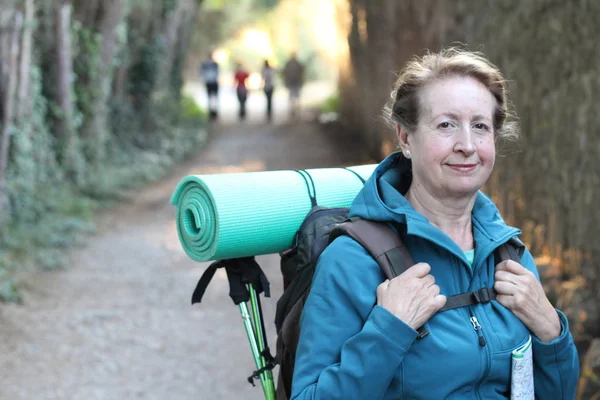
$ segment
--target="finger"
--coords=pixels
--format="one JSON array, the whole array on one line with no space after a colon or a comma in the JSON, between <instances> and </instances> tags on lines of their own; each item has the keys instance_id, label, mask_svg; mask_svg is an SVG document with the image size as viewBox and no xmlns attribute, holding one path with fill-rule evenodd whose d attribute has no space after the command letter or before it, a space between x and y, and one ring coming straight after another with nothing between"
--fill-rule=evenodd
<instances>
[{"instance_id":1,"label":"finger","mask_svg":"<svg viewBox=\"0 0 600 400\"><path fill-rule=\"evenodd\" d=\"M495 281L498 281L509 282L513 284L517 284L518 279L518 275L516 275L510 272L502 270L497 270L495 273Z\"/></svg>"},{"instance_id":2,"label":"finger","mask_svg":"<svg viewBox=\"0 0 600 400\"><path fill-rule=\"evenodd\" d=\"M496 281L494 285L494 288L498 294L505 295L513 295L517 293L518 292L518 288L516 285L509 282L500 281Z\"/></svg>"},{"instance_id":3,"label":"finger","mask_svg":"<svg viewBox=\"0 0 600 400\"><path fill-rule=\"evenodd\" d=\"M529 271L520 264L512 260L505 260L500 263L496 266L496 270L501 270L510 272L517 275L526 275L530 273L530 271Z\"/></svg>"},{"instance_id":4,"label":"finger","mask_svg":"<svg viewBox=\"0 0 600 400\"><path fill-rule=\"evenodd\" d=\"M424 276L428 275L431 269L430 265L427 263L418 263L406 270L402 275L406 274L406 276L413 276L419 278L426 277Z\"/></svg>"},{"instance_id":5,"label":"finger","mask_svg":"<svg viewBox=\"0 0 600 400\"><path fill-rule=\"evenodd\" d=\"M511 309L513 305L513 296L509 295L497 295L496 300L499 303L505 307L509 309Z\"/></svg>"},{"instance_id":6,"label":"finger","mask_svg":"<svg viewBox=\"0 0 600 400\"><path fill-rule=\"evenodd\" d=\"M445 305L447 300L446 296L439 294L434 297L434 303L435 309L436 311L440 309Z\"/></svg>"},{"instance_id":7,"label":"finger","mask_svg":"<svg viewBox=\"0 0 600 400\"><path fill-rule=\"evenodd\" d=\"M388 287L390 282L387 278L386 280L379 285L378 286L376 292L378 296L382 294Z\"/></svg>"},{"instance_id":8,"label":"finger","mask_svg":"<svg viewBox=\"0 0 600 400\"><path fill-rule=\"evenodd\" d=\"M504 270L502 271L507 271L506 263L510 260L504 260L497 264L495 269L497 270L495 271Z\"/></svg>"},{"instance_id":9,"label":"finger","mask_svg":"<svg viewBox=\"0 0 600 400\"><path fill-rule=\"evenodd\" d=\"M434 284L429 288L430 294L434 297L440 294L440 290L439 286Z\"/></svg>"},{"instance_id":10,"label":"finger","mask_svg":"<svg viewBox=\"0 0 600 400\"><path fill-rule=\"evenodd\" d=\"M426 275L422 280L423 287L427 288L435 284L435 278L430 274L428 275Z\"/></svg>"}]
</instances>

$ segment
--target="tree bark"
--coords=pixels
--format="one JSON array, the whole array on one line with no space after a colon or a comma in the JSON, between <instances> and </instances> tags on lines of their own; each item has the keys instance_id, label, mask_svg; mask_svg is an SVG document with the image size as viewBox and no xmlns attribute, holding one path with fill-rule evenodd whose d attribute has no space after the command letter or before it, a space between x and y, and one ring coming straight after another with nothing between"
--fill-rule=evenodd
<instances>
[{"instance_id":1,"label":"tree bark","mask_svg":"<svg viewBox=\"0 0 600 400\"><path fill-rule=\"evenodd\" d=\"M177 74L178 78L182 76L182 70L187 63L187 59L188 51L192 37L199 15L200 7L198 2L192 0L190 6L191 10L186 13L180 29L179 39L177 40L176 53L174 58L176 67L180 69L179 73ZM181 89L183 83L180 78L177 82L172 81L171 85L177 89L175 93L176 97L179 98Z\"/></svg>"},{"instance_id":2,"label":"tree bark","mask_svg":"<svg viewBox=\"0 0 600 400\"><path fill-rule=\"evenodd\" d=\"M15 102L15 95L17 87L18 72L19 40L23 22L23 15L19 12L0 12L0 28L5 32L0 32L0 94L1 98L0 133L0 225L5 218L7 207L5 203L5 179L8 162L11 129L13 125ZM10 24L6 24L7 20Z\"/></svg>"},{"instance_id":3,"label":"tree bark","mask_svg":"<svg viewBox=\"0 0 600 400\"><path fill-rule=\"evenodd\" d=\"M72 55L71 30L70 30L72 10L72 6L67 0L58 6L55 12L56 24L56 53L57 69L56 102L59 106L61 111L57 126L59 140L61 143L61 160L69 175L73 174L76 168L75 164L76 154L76 135L73 118L74 116L74 109L72 91L73 62Z\"/></svg>"},{"instance_id":4,"label":"tree bark","mask_svg":"<svg viewBox=\"0 0 600 400\"><path fill-rule=\"evenodd\" d=\"M104 1L96 0L74 0L73 4L75 11L75 17L83 26L87 27L96 25L96 21L98 12Z\"/></svg>"},{"instance_id":5,"label":"tree bark","mask_svg":"<svg viewBox=\"0 0 600 400\"><path fill-rule=\"evenodd\" d=\"M21 44L20 71L17 108L16 114L16 118L19 119L27 115L31 112L32 105L30 95L30 86L31 61L32 55L32 37L35 8L34 0L25 0L25 17L23 33Z\"/></svg>"},{"instance_id":6,"label":"tree bark","mask_svg":"<svg viewBox=\"0 0 600 400\"><path fill-rule=\"evenodd\" d=\"M124 0L106 0L103 6L103 16L100 28L103 40L101 60L104 66L110 66L115 53L116 35L118 26L124 16Z\"/></svg>"},{"instance_id":7,"label":"tree bark","mask_svg":"<svg viewBox=\"0 0 600 400\"><path fill-rule=\"evenodd\" d=\"M165 52L159 73L158 79L157 90L163 90L168 89L171 82L171 75L175 60L178 41L182 39L180 36L184 32L183 28L186 21L186 15L193 14L195 3L191 0L179 0L177 6L166 19L164 27L165 47Z\"/></svg>"},{"instance_id":8,"label":"tree bark","mask_svg":"<svg viewBox=\"0 0 600 400\"><path fill-rule=\"evenodd\" d=\"M102 36L101 62L99 74L100 76L101 94L96 100L92 108L95 112L91 116L90 129L92 144L90 149L94 154L89 154L91 165L97 165L100 160L104 159L106 142L109 130L107 126L108 103L111 93L112 83L114 74L113 59L115 53L117 28L123 17L124 13L124 0L108 0L102 5L103 11L99 29Z\"/></svg>"}]
</instances>

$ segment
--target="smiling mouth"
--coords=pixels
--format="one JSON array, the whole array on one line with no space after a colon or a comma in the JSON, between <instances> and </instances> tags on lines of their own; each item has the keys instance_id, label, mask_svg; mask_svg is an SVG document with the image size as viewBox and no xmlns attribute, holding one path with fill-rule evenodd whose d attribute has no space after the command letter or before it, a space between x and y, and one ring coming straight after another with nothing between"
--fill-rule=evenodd
<instances>
[{"instance_id":1,"label":"smiling mouth","mask_svg":"<svg viewBox=\"0 0 600 400\"><path fill-rule=\"evenodd\" d=\"M471 172L477 167L477 164L447 164L450 168L458 172L466 173Z\"/></svg>"}]
</instances>

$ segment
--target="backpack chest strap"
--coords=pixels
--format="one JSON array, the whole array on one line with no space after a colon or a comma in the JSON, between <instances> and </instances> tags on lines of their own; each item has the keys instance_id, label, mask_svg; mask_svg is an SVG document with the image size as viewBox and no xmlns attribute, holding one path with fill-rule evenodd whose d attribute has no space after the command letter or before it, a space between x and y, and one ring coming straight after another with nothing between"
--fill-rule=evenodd
<instances>
[{"instance_id":1,"label":"backpack chest strap","mask_svg":"<svg viewBox=\"0 0 600 400\"><path fill-rule=\"evenodd\" d=\"M479 304L484 304L488 303L492 300L495 300L497 295L496 291L492 288L482 288L478 290L473 292L461 294L453 296L447 298L446 304L438 311L441 312L456 308Z\"/></svg>"}]
</instances>

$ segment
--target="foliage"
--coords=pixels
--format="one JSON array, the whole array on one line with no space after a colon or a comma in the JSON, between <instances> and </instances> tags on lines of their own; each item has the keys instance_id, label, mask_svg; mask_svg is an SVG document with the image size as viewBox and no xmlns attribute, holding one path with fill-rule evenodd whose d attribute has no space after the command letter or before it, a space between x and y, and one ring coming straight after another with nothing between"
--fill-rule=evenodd
<instances>
[{"instance_id":1,"label":"foliage","mask_svg":"<svg viewBox=\"0 0 600 400\"><path fill-rule=\"evenodd\" d=\"M188 96L183 96L181 100L181 116L186 120L196 121L199 122L206 121L207 115L206 111L201 107L196 102L192 97Z\"/></svg>"},{"instance_id":2,"label":"foliage","mask_svg":"<svg viewBox=\"0 0 600 400\"><path fill-rule=\"evenodd\" d=\"M206 140L205 113L191 98L180 95L182 71L188 49L178 47L171 55L167 89L159 90L155 84L161 80L161 66L167 54L166 32L186 32L191 28L177 27L171 29L167 23L183 23L191 19L176 20L170 17L183 7L199 6L188 0L160 0L159 4L135 0L111 3L113 7L121 7L121 19L116 28L116 47L113 60L106 66L101 61L104 48L102 17L109 13L95 2L76 1L70 30L73 62L72 75L74 147L67 150L61 143L61 133L57 129L57 121L66 115L58 103L55 21L55 3L45 2L40 5L35 21L27 26L34 36L28 91L25 104L17 104L25 110L13 123L6 183L8 217L0 229L0 299L19 302L19 271L38 268L60 268L64 263L65 248L82 245L86 237L94 231L93 218L95 210L113 205L119 200L164 175L169 168L195 151ZM71 151L77 163L67 166L64 155ZM106 123L95 117L106 112ZM74 169L78 178L74 180L70 169Z\"/></svg>"},{"instance_id":3,"label":"foliage","mask_svg":"<svg viewBox=\"0 0 600 400\"><path fill-rule=\"evenodd\" d=\"M109 164L104 167L104 171L99 177L94 186L87 189L86 194L100 201L102 205L108 205L121 198L129 191L162 177L171 166L185 158L207 139L207 134L203 128L206 123L205 112L189 97L183 96L180 103L175 103L168 97L154 102L152 107L153 113L144 124L149 131L136 131L132 133L132 137L125 135L113 139L108 155ZM126 142L127 137L132 140Z\"/></svg>"},{"instance_id":4,"label":"foliage","mask_svg":"<svg viewBox=\"0 0 600 400\"><path fill-rule=\"evenodd\" d=\"M339 111L340 107L340 99L338 93L327 98L321 106L319 110L323 113L334 113Z\"/></svg>"},{"instance_id":5,"label":"foliage","mask_svg":"<svg viewBox=\"0 0 600 400\"><path fill-rule=\"evenodd\" d=\"M207 10L216 9L222 9L225 7L230 6L235 7L239 5L245 1L242 0L204 0L203 5ZM269 9L274 7L278 4L280 0L252 0L251 4L255 7L265 9Z\"/></svg>"},{"instance_id":6,"label":"foliage","mask_svg":"<svg viewBox=\"0 0 600 400\"><path fill-rule=\"evenodd\" d=\"M42 94L42 72L38 66L31 69L30 83L33 100L31 114L29 118L21 120L16 126L12 138L12 143L8 174L8 194L11 207L11 216L13 220L28 223L34 221L47 210L45 194L39 191L40 186L47 185L53 186L60 185L64 180L64 174L57 161L56 152L56 141L49 131L47 126L48 102Z\"/></svg>"},{"instance_id":7,"label":"foliage","mask_svg":"<svg viewBox=\"0 0 600 400\"><path fill-rule=\"evenodd\" d=\"M136 112L143 114L147 113L153 90L156 83L159 62L163 54L163 49L159 37L153 37L151 40L143 44L139 52L138 59L131 67L127 90L132 100L132 104Z\"/></svg>"},{"instance_id":8,"label":"foliage","mask_svg":"<svg viewBox=\"0 0 600 400\"><path fill-rule=\"evenodd\" d=\"M101 35L94 30L83 26L76 21L73 25L74 46L74 75L77 79L74 90L75 105L81 120L81 137L80 142L82 154L82 166L86 170L81 172L88 175L89 164L95 164L96 160L97 147L103 144L96 138L105 136L108 132L95 132L94 129L103 129L91 125L95 113L104 112L104 110L98 110L97 107L107 107L100 103L103 93L103 67L101 57L102 43L103 39Z\"/></svg>"},{"instance_id":9,"label":"foliage","mask_svg":"<svg viewBox=\"0 0 600 400\"><path fill-rule=\"evenodd\" d=\"M0 299L11 302L22 302L22 297L19 290L19 282L11 277L7 270L2 268L2 264L0 264ZM2 256L0 253L0 260Z\"/></svg>"}]
</instances>

